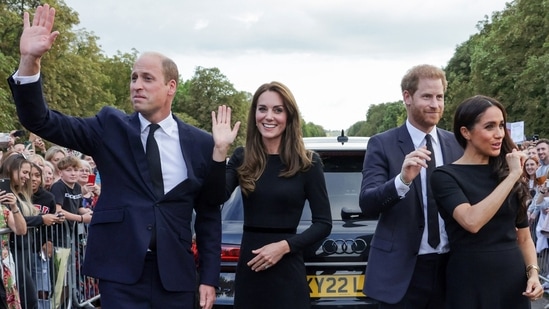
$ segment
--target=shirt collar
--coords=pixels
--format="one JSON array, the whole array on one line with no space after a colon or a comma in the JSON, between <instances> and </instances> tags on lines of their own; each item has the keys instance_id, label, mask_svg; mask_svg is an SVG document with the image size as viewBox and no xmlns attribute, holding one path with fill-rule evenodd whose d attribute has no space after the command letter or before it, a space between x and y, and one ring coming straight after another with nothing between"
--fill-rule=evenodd
<instances>
[{"instance_id":1,"label":"shirt collar","mask_svg":"<svg viewBox=\"0 0 549 309\"><path fill-rule=\"evenodd\" d=\"M427 133L421 131L415 127L410 123L408 119L406 121L406 127L412 139L415 148L419 148L420 146L425 144L425 136ZM432 142L436 145L440 144L439 143L437 131L437 127L436 126L427 134L431 135Z\"/></svg>"},{"instance_id":2,"label":"shirt collar","mask_svg":"<svg viewBox=\"0 0 549 309\"><path fill-rule=\"evenodd\" d=\"M160 127L166 134L170 135L174 128L176 128L177 124L171 112L170 113L165 119L164 119L158 123ZM140 131L143 135L144 132L148 127L151 122L147 120L139 113L138 114L138 115L140 123Z\"/></svg>"}]
</instances>

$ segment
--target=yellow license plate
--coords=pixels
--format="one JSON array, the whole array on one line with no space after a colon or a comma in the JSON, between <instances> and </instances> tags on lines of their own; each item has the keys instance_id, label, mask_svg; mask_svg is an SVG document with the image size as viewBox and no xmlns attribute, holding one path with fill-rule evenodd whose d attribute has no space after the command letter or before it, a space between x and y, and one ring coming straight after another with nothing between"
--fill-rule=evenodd
<instances>
[{"instance_id":1,"label":"yellow license plate","mask_svg":"<svg viewBox=\"0 0 549 309\"><path fill-rule=\"evenodd\" d=\"M362 291L364 285L365 275L311 275L307 277L311 298L328 297L365 297Z\"/></svg>"}]
</instances>

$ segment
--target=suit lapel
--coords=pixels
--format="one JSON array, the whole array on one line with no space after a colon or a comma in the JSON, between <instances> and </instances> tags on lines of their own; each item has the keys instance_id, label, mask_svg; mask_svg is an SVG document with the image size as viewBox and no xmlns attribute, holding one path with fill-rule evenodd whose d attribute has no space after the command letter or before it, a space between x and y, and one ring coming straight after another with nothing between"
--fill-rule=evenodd
<instances>
[{"instance_id":1,"label":"suit lapel","mask_svg":"<svg viewBox=\"0 0 549 309\"><path fill-rule=\"evenodd\" d=\"M180 146L187 169L187 174L189 179L194 179L195 177L194 171L192 167L193 167L193 157L192 155L195 151L195 143L194 138L187 124L178 119L174 114L173 116L177 123L179 134Z\"/></svg>"},{"instance_id":2,"label":"suit lapel","mask_svg":"<svg viewBox=\"0 0 549 309\"><path fill-rule=\"evenodd\" d=\"M454 156L454 151L452 146L449 140L450 137L446 135L442 132L437 129L437 135L438 135L441 146L442 155L443 155L444 164L449 164L451 163L456 159L452 156ZM453 136L450 138L454 138Z\"/></svg>"},{"instance_id":3,"label":"suit lapel","mask_svg":"<svg viewBox=\"0 0 549 309\"><path fill-rule=\"evenodd\" d=\"M402 152L402 161L404 161L404 157L411 152L416 150L409 132L408 131L405 124L398 128L398 136L399 146ZM413 183L413 189L415 192L416 197L419 202L415 204L418 205L417 209L423 219L424 215L423 208L423 199L421 189L422 188L421 181L421 177L418 173L418 176L414 178Z\"/></svg>"}]
</instances>

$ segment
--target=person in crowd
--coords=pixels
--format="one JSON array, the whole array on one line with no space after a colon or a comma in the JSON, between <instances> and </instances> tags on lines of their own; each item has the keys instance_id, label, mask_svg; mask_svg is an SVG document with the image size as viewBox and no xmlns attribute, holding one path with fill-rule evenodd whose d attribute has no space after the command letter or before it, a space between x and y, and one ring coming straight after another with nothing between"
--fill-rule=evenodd
<instances>
[{"instance_id":1,"label":"person in crowd","mask_svg":"<svg viewBox=\"0 0 549 309\"><path fill-rule=\"evenodd\" d=\"M27 147L22 143L17 143L13 145L12 150L17 153L22 154L26 156L30 155L30 154Z\"/></svg>"},{"instance_id":2,"label":"person in crowd","mask_svg":"<svg viewBox=\"0 0 549 309\"><path fill-rule=\"evenodd\" d=\"M43 188L43 174L42 170L38 164L32 163L31 172L32 195L31 199L34 206L42 217L43 224L37 228L34 234L34 238L37 243L37 251L34 253L31 265L31 274L37 288L38 304L39 309L51 309L52 286L50 273L53 274L53 230L47 227L63 222L63 218L59 217L56 213L56 206L53 194Z\"/></svg>"},{"instance_id":3,"label":"person in crowd","mask_svg":"<svg viewBox=\"0 0 549 309\"><path fill-rule=\"evenodd\" d=\"M444 112L444 95L447 85L445 74L440 68L430 65L419 65L410 69L401 80L401 87L408 118L404 125L376 135L370 138L364 161L362 182L359 203L363 213L369 216L380 216L371 244L364 293L380 302L380 308L442 308L445 300L444 272L449 249L443 222L439 217L427 181L427 168L429 160L435 163L432 167L453 161L461 155L462 151L451 133L436 127ZM429 140L432 145L432 150L427 149Z\"/></svg>"},{"instance_id":4,"label":"person in crowd","mask_svg":"<svg viewBox=\"0 0 549 309\"><path fill-rule=\"evenodd\" d=\"M527 215L528 215L530 225L534 224L540 210L536 208L532 202L532 200L537 193L539 185L544 185L544 182L539 184L539 180L536 176L536 172L539 167L539 161L537 155L533 156L529 156L527 153L527 157L524 163L523 170L523 177L529 189L531 199L527 201L528 207Z\"/></svg>"},{"instance_id":5,"label":"person in crowd","mask_svg":"<svg viewBox=\"0 0 549 309\"><path fill-rule=\"evenodd\" d=\"M447 295L446 308L466 309L471 308L530 308L530 301L538 299L544 294L539 278L539 270L536 253L528 225L526 201L531 198L522 176L526 155L518 150L506 130L506 113L502 104L493 98L478 95L461 102L455 113L453 127L456 139L464 150L464 155L457 160L436 169L432 174L431 183L433 194L445 223L451 248L447 271Z\"/></svg>"},{"instance_id":6,"label":"person in crowd","mask_svg":"<svg viewBox=\"0 0 549 309\"><path fill-rule=\"evenodd\" d=\"M33 154L27 157L27 159L33 163L37 165L42 169L43 169L45 164L45 160L43 156L39 154Z\"/></svg>"},{"instance_id":7,"label":"person in crowd","mask_svg":"<svg viewBox=\"0 0 549 309\"><path fill-rule=\"evenodd\" d=\"M547 176L549 172L549 139L539 139L536 144L536 150L540 165L537 171L536 172L537 177L547 177Z\"/></svg>"},{"instance_id":8,"label":"person in crowd","mask_svg":"<svg viewBox=\"0 0 549 309\"><path fill-rule=\"evenodd\" d=\"M99 279L102 308L192 308L195 301L195 292L197 284L200 308L212 308L219 279L221 230L220 205L225 200L225 162L228 150L236 135L239 125L231 126L231 109L220 105L217 113L212 112L212 135L184 123L172 114L171 107L180 77L175 62L160 53L150 52L141 54L133 65L130 84L130 96L134 113L129 115L111 107L102 108L95 116L86 118L73 117L49 110L42 94L40 74L41 57L51 48L59 32L54 30L55 10L46 4L37 8L31 26L29 14L24 12L20 49L21 57L18 70L8 79L20 121L28 130L55 144L92 156L101 172L102 191L90 224L83 270L86 275ZM194 227L200 261L198 270L191 251L191 224L194 210L196 214Z\"/></svg>"},{"instance_id":9,"label":"person in crowd","mask_svg":"<svg viewBox=\"0 0 549 309\"><path fill-rule=\"evenodd\" d=\"M1 177L10 179L11 190L17 196L17 205L24 218L27 226L37 227L43 225L44 222L42 217L32 203L32 184L30 179L32 162L28 161L22 154L17 154L11 156L5 160L1 167ZM32 262L30 257L33 256L36 246L34 233L27 233L26 235L18 236L13 235L10 239L10 247L15 258L17 269L17 276L19 284L19 289L23 308L37 308L38 304L37 293L35 283L31 275L31 266Z\"/></svg>"},{"instance_id":10,"label":"person in crowd","mask_svg":"<svg viewBox=\"0 0 549 309\"><path fill-rule=\"evenodd\" d=\"M530 192L530 196L533 198L536 193L537 189L539 185L544 185L546 182L541 183L537 182L536 177L536 172L539 167L539 160L537 156L538 155L532 156L528 154L524 163L523 174L524 180L526 181L528 188Z\"/></svg>"},{"instance_id":11,"label":"person in crowd","mask_svg":"<svg viewBox=\"0 0 549 309\"><path fill-rule=\"evenodd\" d=\"M29 137L29 141L31 144L30 150L31 148L35 154L38 154L45 155L47 151L46 146L43 140L38 136L30 132Z\"/></svg>"},{"instance_id":12,"label":"person in crowd","mask_svg":"<svg viewBox=\"0 0 549 309\"><path fill-rule=\"evenodd\" d=\"M55 145L47 149L47 150L44 156L45 160L49 162L54 166L53 177L53 182L54 182L58 181L60 177L59 175L59 171L57 165L60 160L68 155L66 150L63 147Z\"/></svg>"},{"instance_id":13,"label":"person in crowd","mask_svg":"<svg viewBox=\"0 0 549 309\"><path fill-rule=\"evenodd\" d=\"M299 110L293 95L286 86L278 82L271 82L260 86L254 94L248 117L248 128L245 148L241 147L237 148L229 160L227 168L227 199L236 187L240 185L244 209L244 230L235 281L235 308L308 308L310 304L305 268L301 251L307 246L319 241L329 235L331 228L331 212L325 184L321 160L318 155L305 149L302 139ZM302 233L295 234L306 200L309 201L312 214L312 225Z\"/></svg>"},{"instance_id":14,"label":"person in crowd","mask_svg":"<svg viewBox=\"0 0 549 309\"><path fill-rule=\"evenodd\" d=\"M60 160L57 164L60 176L60 179L52 185L50 192L54 195L56 206L56 213L62 213L65 219L70 221L84 223L89 223L91 220L93 212L89 209L84 208L82 205L82 188L78 181L80 172L79 172L82 167L81 160L74 156L66 156Z\"/></svg>"},{"instance_id":15,"label":"person in crowd","mask_svg":"<svg viewBox=\"0 0 549 309\"><path fill-rule=\"evenodd\" d=\"M1 161L0 159L0 166L3 165L6 160L13 155L20 155L20 154L12 149L11 149L7 151L3 154Z\"/></svg>"},{"instance_id":16,"label":"person in crowd","mask_svg":"<svg viewBox=\"0 0 549 309\"><path fill-rule=\"evenodd\" d=\"M529 145L526 150L526 154L530 157L536 157L539 163L539 158L537 152L536 146L534 145Z\"/></svg>"},{"instance_id":17,"label":"person in crowd","mask_svg":"<svg viewBox=\"0 0 549 309\"><path fill-rule=\"evenodd\" d=\"M539 257L540 275L545 277L549 276L549 239L546 233L542 232L545 223L549 212L549 197L548 182L546 179L546 182L537 186L537 192L533 199L528 211L530 214L530 222L532 218L536 219L535 223L536 251ZM549 288L549 284L546 282L542 285L545 290Z\"/></svg>"},{"instance_id":18,"label":"person in crowd","mask_svg":"<svg viewBox=\"0 0 549 309\"><path fill-rule=\"evenodd\" d=\"M90 171L90 173L94 174L96 176L95 179L95 184L99 186L101 185L100 175L96 165L95 162L92 157L84 154L82 154L80 158L88 162L91 168Z\"/></svg>"},{"instance_id":19,"label":"person in crowd","mask_svg":"<svg viewBox=\"0 0 549 309\"><path fill-rule=\"evenodd\" d=\"M13 309L22 309L21 304L19 291L17 287L15 264L12 253L9 250L8 242L11 234L2 234L0 237L1 244L0 248L1 256L0 260L2 281L0 292L1 297L0 308ZM9 227L15 235L23 235L27 233L27 228L26 223L17 205L18 200L16 194L4 190L0 190L0 228L4 228Z\"/></svg>"},{"instance_id":20,"label":"person in crowd","mask_svg":"<svg viewBox=\"0 0 549 309\"><path fill-rule=\"evenodd\" d=\"M48 192L51 188L51 187L54 182L54 176L55 168L53 164L49 161L44 161L43 173L44 181L43 185L44 189L48 190Z\"/></svg>"},{"instance_id":21,"label":"person in crowd","mask_svg":"<svg viewBox=\"0 0 549 309\"><path fill-rule=\"evenodd\" d=\"M92 210L94 208L100 193L100 186L96 184L94 179L92 183L89 182L89 176L94 175L93 170L88 161L81 159L81 167L79 171L78 182L82 189L82 205L84 208L88 208Z\"/></svg>"}]
</instances>

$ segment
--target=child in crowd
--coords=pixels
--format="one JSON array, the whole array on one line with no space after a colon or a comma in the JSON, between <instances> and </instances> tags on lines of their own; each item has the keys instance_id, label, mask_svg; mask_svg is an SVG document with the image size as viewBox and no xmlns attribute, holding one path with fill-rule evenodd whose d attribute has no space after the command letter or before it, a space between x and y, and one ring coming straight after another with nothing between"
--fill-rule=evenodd
<instances>
[{"instance_id":1,"label":"child in crowd","mask_svg":"<svg viewBox=\"0 0 549 309\"><path fill-rule=\"evenodd\" d=\"M65 216L66 220L88 223L91 221L91 209L82 208L82 189L79 183L78 183L79 171L82 167L80 159L73 156L66 156L59 161L57 165L60 179L52 185L50 190L55 197L57 213L62 212Z\"/></svg>"}]
</instances>

